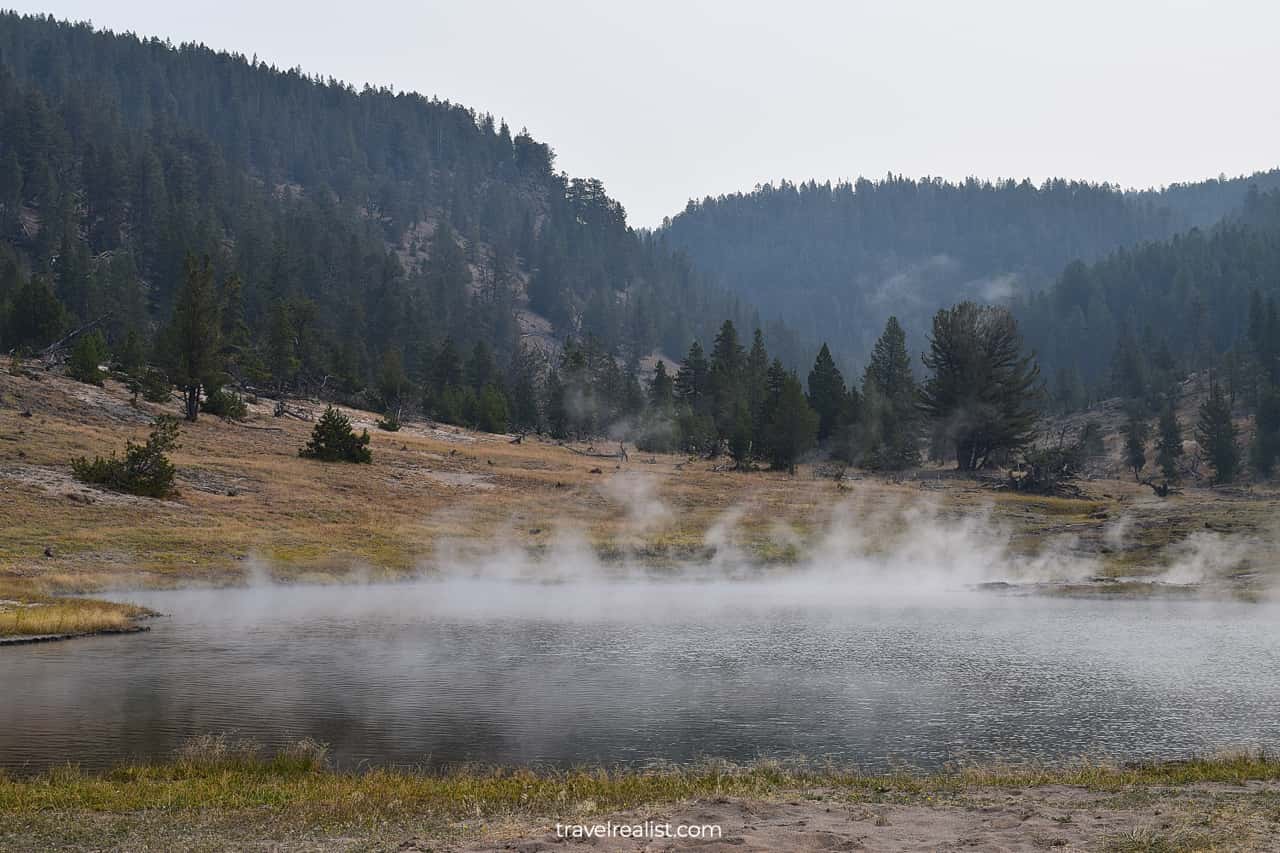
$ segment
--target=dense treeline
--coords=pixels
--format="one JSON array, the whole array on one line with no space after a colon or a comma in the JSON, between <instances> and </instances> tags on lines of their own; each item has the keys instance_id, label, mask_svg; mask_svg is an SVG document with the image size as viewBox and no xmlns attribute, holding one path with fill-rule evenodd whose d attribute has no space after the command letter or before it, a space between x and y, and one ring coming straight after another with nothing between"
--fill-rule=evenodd
<instances>
[{"instance_id":1,"label":"dense treeline","mask_svg":"<svg viewBox=\"0 0 1280 853\"><path fill-rule=\"evenodd\" d=\"M463 350L482 340L505 360L518 350L526 308L552 321L551 337L592 335L615 356L633 359L710 335L725 316L746 324L753 318L735 299L707 285L688 261L627 226L624 212L597 181L557 174L550 147L463 107L413 94L352 86L193 45L172 44L0 12L0 349L39 349L69 330L100 318L109 350L141 347L148 358L172 321L189 258L209 258L229 376L255 385L323 387L330 392L353 395L372 388L387 363L395 360L415 383L438 372L434 360L448 338ZM779 347L795 346L778 328Z\"/></svg>"},{"instance_id":2,"label":"dense treeline","mask_svg":"<svg viewBox=\"0 0 1280 853\"><path fill-rule=\"evenodd\" d=\"M1094 260L1117 248L1163 238L1237 208L1249 185L1241 179L1174 186L1163 192L1126 193L1113 186L1058 180L1044 182L912 180L892 175L881 181L860 179L852 183L767 184L749 192L693 201L658 232L668 244L685 250L700 267L764 311L776 313L806 337L840 341L854 352L866 352L886 315L898 315L915 350L922 346L934 310L967 299L995 304L1046 287L1072 260ZM1279 171L1255 176L1260 186L1280 186Z\"/></svg>"},{"instance_id":3,"label":"dense treeline","mask_svg":"<svg viewBox=\"0 0 1280 853\"><path fill-rule=\"evenodd\" d=\"M454 385L441 381L429 393L440 393L440 387L456 387L473 408L458 410L462 420L487 430L501 427L546 432L557 439L631 438L642 451L684 451L713 457L727 455L740 470L761 463L792 472L798 460L812 449L841 462L879 470L900 470L917 465L925 442L935 460L954 459L963 470L977 470L1027 445L1034 434L1040 388L1034 360L1023 352L1015 321L1006 309L964 303L936 314L924 363L932 374L918 387L900 323L891 316L872 350L860 382L847 382L827 344L822 344L804 381L768 351L765 335L757 328L748 346L731 321L724 321L708 353L696 339L676 370L659 360L648 377L642 378L634 365L623 368L592 340L569 344L554 365L514 364L504 380L480 346L465 364L455 361Z\"/></svg>"},{"instance_id":4,"label":"dense treeline","mask_svg":"<svg viewBox=\"0 0 1280 853\"><path fill-rule=\"evenodd\" d=\"M1194 229L1168 240L1120 250L1093 264L1075 262L1067 266L1053 286L1016 306L1028 343L1036 350L1050 380L1053 398L1059 410L1076 409L1099 397L1117 395L1143 401L1156 410L1173 386L1190 372L1214 368L1228 385L1239 383L1256 344L1249 341L1250 329L1256 329L1259 303L1280 294L1280 191L1263 192L1249 191L1239 213L1209 230Z\"/></svg>"}]
</instances>

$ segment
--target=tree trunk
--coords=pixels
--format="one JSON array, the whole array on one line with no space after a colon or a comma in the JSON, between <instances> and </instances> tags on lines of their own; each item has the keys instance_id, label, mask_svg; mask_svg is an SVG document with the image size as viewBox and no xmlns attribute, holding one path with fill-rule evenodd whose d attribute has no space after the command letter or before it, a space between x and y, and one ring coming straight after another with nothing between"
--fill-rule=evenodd
<instances>
[{"instance_id":1,"label":"tree trunk","mask_svg":"<svg viewBox=\"0 0 1280 853\"><path fill-rule=\"evenodd\" d=\"M186 414L186 420L193 422L197 421L199 409L199 393L200 387L197 383L196 385L187 385L184 390Z\"/></svg>"}]
</instances>

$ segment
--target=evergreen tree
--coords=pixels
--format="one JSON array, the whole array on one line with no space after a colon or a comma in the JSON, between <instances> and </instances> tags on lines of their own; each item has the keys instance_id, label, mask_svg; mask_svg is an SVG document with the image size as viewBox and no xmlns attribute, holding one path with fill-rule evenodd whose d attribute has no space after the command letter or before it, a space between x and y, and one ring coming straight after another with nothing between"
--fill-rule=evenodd
<instances>
[{"instance_id":1,"label":"evergreen tree","mask_svg":"<svg viewBox=\"0 0 1280 853\"><path fill-rule=\"evenodd\" d=\"M1251 463L1258 476L1266 478L1271 476L1280 457L1280 387L1268 383L1260 398L1255 421L1255 434L1251 449Z\"/></svg>"},{"instance_id":2,"label":"evergreen tree","mask_svg":"<svg viewBox=\"0 0 1280 853\"><path fill-rule=\"evenodd\" d=\"M655 365L654 374L649 386L648 403L651 409L660 412L669 412L674 404L674 384L666 368L665 362L659 360Z\"/></svg>"},{"instance_id":3,"label":"evergreen tree","mask_svg":"<svg viewBox=\"0 0 1280 853\"><path fill-rule=\"evenodd\" d=\"M388 349L383 355L378 381L379 404L384 411L397 417L402 405L403 395L409 388L409 380L405 373L401 353L395 349Z\"/></svg>"},{"instance_id":4,"label":"evergreen tree","mask_svg":"<svg viewBox=\"0 0 1280 853\"><path fill-rule=\"evenodd\" d=\"M752 442L752 426L747 403L745 399L738 399L736 406L733 426L728 439L730 455L739 471L749 469L753 453Z\"/></svg>"},{"instance_id":5,"label":"evergreen tree","mask_svg":"<svg viewBox=\"0 0 1280 853\"><path fill-rule=\"evenodd\" d=\"M942 426L955 450L959 469L969 471L984 468L995 452L1015 450L1027 444L1035 432L1039 371L1032 357L1023 355L1015 321L1008 310L966 302L937 313L924 363L934 373L926 382L921 395L921 409Z\"/></svg>"},{"instance_id":6,"label":"evergreen tree","mask_svg":"<svg viewBox=\"0 0 1280 853\"><path fill-rule=\"evenodd\" d=\"M519 431L534 431L541 432L542 424L538 393L538 362L533 351L517 346L513 353L508 373L511 387L510 412L511 427Z\"/></svg>"},{"instance_id":7,"label":"evergreen tree","mask_svg":"<svg viewBox=\"0 0 1280 853\"><path fill-rule=\"evenodd\" d=\"M44 276L33 276L21 283L13 297L8 315L7 346L19 350L34 349L52 344L66 327L66 312Z\"/></svg>"},{"instance_id":8,"label":"evergreen tree","mask_svg":"<svg viewBox=\"0 0 1280 853\"><path fill-rule=\"evenodd\" d=\"M434 360L433 375L434 387L438 390L461 387L464 382L464 374L461 357L456 349L453 339L450 337L445 339Z\"/></svg>"},{"instance_id":9,"label":"evergreen tree","mask_svg":"<svg viewBox=\"0 0 1280 853\"><path fill-rule=\"evenodd\" d=\"M553 370L548 375L546 386L546 420L549 433L553 438L561 440L569 437L570 414L564 385L557 371Z\"/></svg>"},{"instance_id":10,"label":"evergreen tree","mask_svg":"<svg viewBox=\"0 0 1280 853\"><path fill-rule=\"evenodd\" d=\"M106 342L101 333L95 330L89 333L80 335L73 346L67 366L67 374L78 381L102 387L105 375L100 365L107 360Z\"/></svg>"},{"instance_id":11,"label":"evergreen tree","mask_svg":"<svg viewBox=\"0 0 1280 853\"><path fill-rule=\"evenodd\" d=\"M1168 482L1174 482L1179 479L1178 460L1183 454L1181 427L1178 421L1173 403L1169 401L1161 412L1158 430L1156 460Z\"/></svg>"},{"instance_id":12,"label":"evergreen tree","mask_svg":"<svg viewBox=\"0 0 1280 853\"><path fill-rule=\"evenodd\" d=\"M745 353L739 342L736 329L730 320L725 320L715 338L709 363L707 384L712 414L715 421L717 437L722 440L730 439L737 426L740 403L745 403L744 381Z\"/></svg>"},{"instance_id":13,"label":"evergreen tree","mask_svg":"<svg viewBox=\"0 0 1280 853\"><path fill-rule=\"evenodd\" d=\"M708 405L709 365L699 342L695 340L691 345L684 361L677 373L675 381L675 388L678 399L695 412L706 412Z\"/></svg>"},{"instance_id":14,"label":"evergreen tree","mask_svg":"<svg viewBox=\"0 0 1280 853\"><path fill-rule=\"evenodd\" d=\"M780 362L776 361L770 371L771 383L777 389L771 391L771 400L766 404L770 461L773 468L794 474L799 457L816 443L819 417L809 405L799 379L783 369Z\"/></svg>"},{"instance_id":15,"label":"evergreen tree","mask_svg":"<svg viewBox=\"0 0 1280 853\"><path fill-rule=\"evenodd\" d=\"M465 370L467 384L473 389L479 392L487 386L495 383L499 377L497 366L491 349L484 340L479 340L475 343L470 357L467 362Z\"/></svg>"},{"instance_id":16,"label":"evergreen tree","mask_svg":"<svg viewBox=\"0 0 1280 853\"><path fill-rule=\"evenodd\" d=\"M815 360L814 366L808 375L808 404L818 414L819 420L817 438L819 442L827 441L836 431L844 411L847 392L844 380L832 357L827 344L823 343Z\"/></svg>"},{"instance_id":17,"label":"evergreen tree","mask_svg":"<svg viewBox=\"0 0 1280 853\"><path fill-rule=\"evenodd\" d=\"M170 416L162 415L155 419L152 431L146 443L139 445L127 440L124 458L118 458L114 453L109 457L96 457L91 461L82 456L72 461L73 474L79 481L109 489L147 497L161 498L173 493L175 469L166 454L177 446L179 430L176 420Z\"/></svg>"},{"instance_id":18,"label":"evergreen tree","mask_svg":"<svg viewBox=\"0 0 1280 853\"><path fill-rule=\"evenodd\" d=\"M170 378L184 391L186 420L195 421L198 417L201 387L216 387L221 385L219 356L220 340L220 323L218 294L214 282L214 272L208 255L198 261L192 255L186 258L184 285L179 293L168 335Z\"/></svg>"},{"instance_id":19,"label":"evergreen tree","mask_svg":"<svg viewBox=\"0 0 1280 853\"><path fill-rule=\"evenodd\" d=\"M505 433L508 425L508 410L506 397L500 389L492 384L485 386L478 397L476 427L482 431L492 433Z\"/></svg>"},{"instance_id":20,"label":"evergreen tree","mask_svg":"<svg viewBox=\"0 0 1280 853\"><path fill-rule=\"evenodd\" d=\"M754 331L752 345L746 359L745 376L746 395L749 415L751 420L752 445L758 448L766 446L764 408L768 393L768 374L770 361L761 329L757 327Z\"/></svg>"},{"instance_id":21,"label":"evergreen tree","mask_svg":"<svg viewBox=\"0 0 1280 853\"><path fill-rule=\"evenodd\" d=\"M1239 451L1236 441L1236 431L1229 403L1220 386L1214 382L1211 388L1210 397L1200 406L1196 437L1214 472L1213 483L1218 484L1229 483L1235 480L1239 463Z\"/></svg>"},{"instance_id":22,"label":"evergreen tree","mask_svg":"<svg viewBox=\"0 0 1280 853\"><path fill-rule=\"evenodd\" d=\"M146 358L141 339L138 333L133 330L129 330L123 341L117 349L114 363L116 368L123 373L133 376L139 374L144 365Z\"/></svg>"},{"instance_id":23,"label":"evergreen tree","mask_svg":"<svg viewBox=\"0 0 1280 853\"><path fill-rule=\"evenodd\" d=\"M372 459L369 447L370 438L366 429L358 437L354 432L349 418L343 413L331 406L327 406L325 411L315 425L311 437L303 448L299 450L299 456L324 461L342 461L356 463L370 463Z\"/></svg>"},{"instance_id":24,"label":"evergreen tree","mask_svg":"<svg viewBox=\"0 0 1280 853\"><path fill-rule=\"evenodd\" d=\"M1126 427L1125 455L1126 465L1134 472L1135 480L1139 480L1141 472L1146 463L1146 443L1148 436L1148 425L1136 407L1130 413Z\"/></svg>"},{"instance_id":25,"label":"evergreen tree","mask_svg":"<svg viewBox=\"0 0 1280 853\"><path fill-rule=\"evenodd\" d=\"M276 384L277 392L281 394L292 384L300 366L297 350L296 334L288 306L282 301L278 301L271 307L267 343L267 367Z\"/></svg>"},{"instance_id":26,"label":"evergreen tree","mask_svg":"<svg viewBox=\"0 0 1280 853\"><path fill-rule=\"evenodd\" d=\"M895 317L891 316L875 345L864 376L864 402L867 412L869 445L864 456L872 466L894 470L910 467L919 463L919 426L918 393L905 342L905 334Z\"/></svg>"}]
</instances>

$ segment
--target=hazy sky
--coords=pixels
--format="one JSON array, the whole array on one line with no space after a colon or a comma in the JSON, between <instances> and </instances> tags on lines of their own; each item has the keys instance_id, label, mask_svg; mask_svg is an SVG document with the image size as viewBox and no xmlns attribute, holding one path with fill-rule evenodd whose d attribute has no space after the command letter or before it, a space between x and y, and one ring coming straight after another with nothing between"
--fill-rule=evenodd
<instances>
[{"instance_id":1,"label":"hazy sky","mask_svg":"<svg viewBox=\"0 0 1280 853\"><path fill-rule=\"evenodd\" d=\"M1140 187L1280 166L1280 47L1280 4L1274 2L1111 0L985 2L747 2L564 0L413 2L406 0L187 3L153 0L51 0L17 7L179 41L191 40L358 83L369 82L434 94L504 118L554 146L560 168L574 175L599 177L626 207L633 225L655 225L693 197L737 191L767 180L903 175L1078 177Z\"/></svg>"}]
</instances>

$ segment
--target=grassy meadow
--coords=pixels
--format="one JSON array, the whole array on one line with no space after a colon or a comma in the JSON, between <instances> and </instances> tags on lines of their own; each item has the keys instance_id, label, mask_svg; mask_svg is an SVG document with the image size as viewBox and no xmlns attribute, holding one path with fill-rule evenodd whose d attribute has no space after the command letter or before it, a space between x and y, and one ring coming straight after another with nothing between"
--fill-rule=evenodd
<instances>
[{"instance_id":1,"label":"grassy meadow","mask_svg":"<svg viewBox=\"0 0 1280 853\"><path fill-rule=\"evenodd\" d=\"M99 491L71 478L70 459L121 452L126 438L143 441L155 414L178 412L178 404L135 403L117 382L98 389L44 370L0 370L0 599L39 607L0 606L0 631L112 628L138 614L115 605L49 600L47 596L126 588L239 583L252 576L294 581L396 577L441 566L450 555L502 546L535 554L553 548L562 536L575 537L600 559L662 566L701 560L728 546L755 563L783 565L801 558L818 539L844 523L832 508L851 506L870 550L896 539L902 521L884 509L928 504L940 519L980 515L1016 553L1036 554L1048 546L1099 559L1102 573L1126 576L1158 571L1168 546L1206 529L1264 539L1275 536L1276 495L1248 490L1215 491L1194 488L1162 502L1137 483L1117 479L1089 482L1081 499L1018 495L930 468L896 480L849 471L838 481L828 466L803 465L795 477L772 471L734 472L717 460L641 453L630 447L627 460L599 455L616 453L617 443L566 446L534 436L513 444L510 437L411 422L396 433L377 430L374 413L351 411L354 423L372 434L373 465L322 463L297 457L312 424L296 417L271 418L269 401L252 405L249 420L237 424L206 415L181 429L176 496L158 500ZM1258 580L1255 573L1228 581L1246 587ZM315 412L320 405L294 401L291 409ZM1122 518L1123 542L1112 541Z\"/></svg>"},{"instance_id":2,"label":"grassy meadow","mask_svg":"<svg viewBox=\"0 0 1280 853\"><path fill-rule=\"evenodd\" d=\"M430 839L426 849L453 849L454 844L498 845L503 839L542 834L552 822L594 822L617 816L634 822L689 803L708 804L700 814L715 816L715 804L788 803L814 812L839 810L890 829L898 815L1047 811L1054 825L1100 836L1088 849L1155 851L1256 849L1276 828L1280 813L1280 763L1268 755L1247 753L1164 764L1118 765L1088 761L1057 767L963 767L936 773L867 774L838 768L762 763L744 766L710 763L678 768L549 770L462 768L430 774L406 770L336 771L327 766L323 748L306 741L268 757L251 745L223 736L199 738L168 763L129 765L92 775L68 765L25 778L0 776L0 846L53 843L68 849L157 849L176 844L186 849L226 849L242 842L269 843L276 849L406 849L404 838ZM1104 827L1089 826L1105 813L1112 819ZM1138 819L1148 814L1164 818L1151 824ZM1066 840L1037 847L1066 847Z\"/></svg>"}]
</instances>

